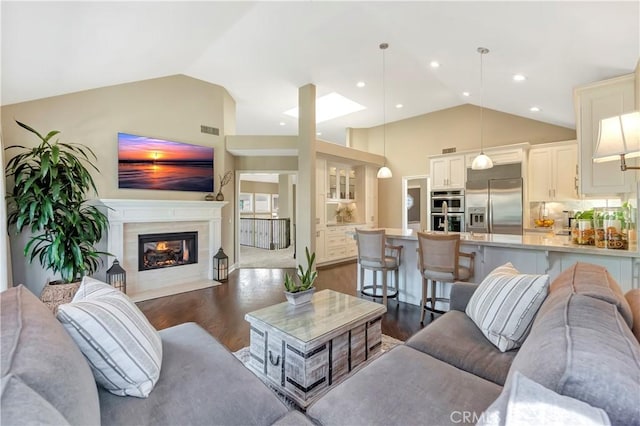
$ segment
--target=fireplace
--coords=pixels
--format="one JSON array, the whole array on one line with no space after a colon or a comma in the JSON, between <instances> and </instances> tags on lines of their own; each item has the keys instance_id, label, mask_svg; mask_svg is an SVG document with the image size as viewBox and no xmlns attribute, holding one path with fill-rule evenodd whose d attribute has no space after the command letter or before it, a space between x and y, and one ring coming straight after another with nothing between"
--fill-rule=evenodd
<instances>
[{"instance_id":1,"label":"fireplace","mask_svg":"<svg viewBox=\"0 0 640 426\"><path fill-rule=\"evenodd\" d=\"M127 273L127 294L134 302L138 302L168 295L210 287L217 284L213 278L213 256L222 245L221 230L222 207L229 202L174 200L107 199L101 199L101 203L106 206L109 219L109 231L107 235L107 248L109 265L117 258ZM198 255L198 262L177 267L146 270L139 271L139 260L144 256L139 253L138 235L164 233L166 232L197 232L198 249L189 252Z\"/></svg>"},{"instance_id":2,"label":"fireplace","mask_svg":"<svg viewBox=\"0 0 640 426\"><path fill-rule=\"evenodd\" d=\"M138 270L142 271L193 264L198 262L198 232L179 232L177 233L166 233L146 234L138 235Z\"/></svg>"}]
</instances>

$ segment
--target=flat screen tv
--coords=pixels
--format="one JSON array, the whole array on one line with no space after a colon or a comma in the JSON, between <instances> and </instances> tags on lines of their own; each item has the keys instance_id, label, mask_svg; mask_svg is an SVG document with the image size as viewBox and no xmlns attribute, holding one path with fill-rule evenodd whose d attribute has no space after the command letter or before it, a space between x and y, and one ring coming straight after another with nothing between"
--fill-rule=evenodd
<instances>
[{"instance_id":1,"label":"flat screen tv","mask_svg":"<svg viewBox=\"0 0 640 426\"><path fill-rule=\"evenodd\" d=\"M125 133L118 133L118 176L119 188L209 192L214 192L214 148L185 143L134 135Z\"/></svg>"}]
</instances>

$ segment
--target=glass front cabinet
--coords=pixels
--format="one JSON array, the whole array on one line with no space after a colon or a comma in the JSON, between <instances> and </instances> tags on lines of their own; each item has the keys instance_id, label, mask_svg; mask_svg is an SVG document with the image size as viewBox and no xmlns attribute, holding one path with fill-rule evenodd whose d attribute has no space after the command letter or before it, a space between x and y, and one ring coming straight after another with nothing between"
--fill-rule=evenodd
<instances>
[{"instance_id":1,"label":"glass front cabinet","mask_svg":"<svg viewBox=\"0 0 640 426\"><path fill-rule=\"evenodd\" d=\"M356 200L356 171L350 167L346 165L332 164L328 164L328 185L327 200L350 202Z\"/></svg>"}]
</instances>

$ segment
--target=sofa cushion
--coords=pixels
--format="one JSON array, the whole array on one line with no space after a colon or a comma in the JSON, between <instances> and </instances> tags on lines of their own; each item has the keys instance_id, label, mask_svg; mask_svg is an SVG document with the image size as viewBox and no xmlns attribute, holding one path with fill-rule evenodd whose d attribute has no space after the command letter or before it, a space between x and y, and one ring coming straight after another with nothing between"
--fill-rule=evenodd
<instances>
[{"instance_id":1,"label":"sofa cushion","mask_svg":"<svg viewBox=\"0 0 640 426\"><path fill-rule=\"evenodd\" d=\"M288 409L272 392L231 353L196 323L186 323L160 331L163 347L163 364L160 377L152 393L146 399L117 396L99 388L101 407L102 425L242 425L271 424L285 415Z\"/></svg>"},{"instance_id":2,"label":"sofa cushion","mask_svg":"<svg viewBox=\"0 0 640 426\"><path fill-rule=\"evenodd\" d=\"M142 313L125 294L107 284L86 276L71 303L59 305L57 317L72 337L90 363L96 382L114 394L124 396L148 397L159 377L162 360L162 344L159 334Z\"/></svg>"},{"instance_id":3,"label":"sofa cushion","mask_svg":"<svg viewBox=\"0 0 640 426\"><path fill-rule=\"evenodd\" d=\"M549 279L548 275L519 274L510 262L491 272L481 283L471 297L466 308L466 314L471 318L484 334L499 350L504 352L519 347L527 336L532 322L540 306L547 295Z\"/></svg>"},{"instance_id":4,"label":"sofa cushion","mask_svg":"<svg viewBox=\"0 0 640 426\"><path fill-rule=\"evenodd\" d=\"M46 400L17 377L12 374L10 374L1 378L0 400L1 398L0 424L5 425L38 425L67 426L69 424L59 411Z\"/></svg>"},{"instance_id":5,"label":"sofa cushion","mask_svg":"<svg viewBox=\"0 0 640 426\"><path fill-rule=\"evenodd\" d=\"M47 402L70 424L100 424L100 410L96 384L88 364L78 348L48 308L31 292L21 285L0 293L0 325L1 377L12 375ZM11 410L3 404L13 397L9 394L17 389L21 392L26 389L11 387L3 394L1 411Z\"/></svg>"},{"instance_id":6,"label":"sofa cushion","mask_svg":"<svg viewBox=\"0 0 640 426\"><path fill-rule=\"evenodd\" d=\"M477 289L478 285L474 283L455 282L451 287L450 298L450 310L457 310L463 312L465 312L467 306L469 301L473 294Z\"/></svg>"},{"instance_id":7,"label":"sofa cushion","mask_svg":"<svg viewBox=\"0 0 640 426\"><path fill-rule=\"evenodd\" d=\"M376 359L349 378L331 390L307 409L307 415L322 425L404 425L427 424L439 425L461 423L464 413L475 413L479 416L497 397L501 390L500 386L457 368L405 345L400 345Z\"/></svg>"},{"instance_id":8,"label":"sofa cushion","mask_svg":"<svg viewBox=\"0 0 640 426\"><path fill-rule=\"evenodd\" d=\"M640 346L614 305L599 299L573 293L553 292L547 299L541 308L529 336L514 359L508 378L517 371L557 393L581 400L606 412L613 424L627 425L640 423Z\"/></svg>"},{"instance_id":9,"label":"sofa cushion","mask_svg":"<svg viewBox=\"0 0 640 426\"><path fill-rule=\"evenodd\" d=\"M477 426L524 426L557 425L606 426L611 424L607 415L602 409L596 408L576 399L558 394L544 387L516 371L496 401L481 415Z\"/></svg>"},{"instance_id":10,"label":"sofa cushion","mask_svg":"<svg viewBox=\"0 0 640 426\"><path fill-rule=\"evenodd\" d=\"M618 284L605 267L587 263L578 262L561 273L552 281L549 292L556 292L560 291L576 293L606 301L616 306L630 328L633 322L633 317L630 306Z\"/></svg>"},{"instance_id":11,"label":"sofa cushion","mask_svg":"<svg viewBox=\"0 0 640 426\"><path fill-rule=\"evenodd\" d=\"M626 293L625 297L630 306L632 312L633 318L633 325L632 330L637 340L640 341L640 289L633 289Z\"/></svg>"},{"instance_id":12,"label":"sofa cushion","mask_svg":"<svg viewBox=\"0 0 640 426\"><path fill-rule=\"evenodd\" d=\"M405 344L440 360L502 386L506 379L509 369L517 351L501 352L487 339L476 325L464 312L456 311L449 311L412 336Z\"/></svg>"}]
</instances>

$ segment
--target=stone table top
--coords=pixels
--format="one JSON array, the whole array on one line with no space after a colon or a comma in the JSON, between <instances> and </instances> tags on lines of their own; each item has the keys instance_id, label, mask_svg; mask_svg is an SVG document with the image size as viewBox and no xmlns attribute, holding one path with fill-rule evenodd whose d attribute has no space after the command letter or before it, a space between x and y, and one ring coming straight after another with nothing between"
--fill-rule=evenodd
<instances>
[{"instance_id":1,"label":"stone table top","mask_svg":"<svg viewBox=\"0 0 640 426\"><path fill-rule=\"evenodd\" d=\"M323 290L315 293L310 303L296 306L285 302L251 312L245 315L245 319L249 322L260 321L305 343L315 340L325 335L344 328L348 329L351 324L381 317L386 311L386 306L331 290Z\"/></svg>"}]
</instances>

